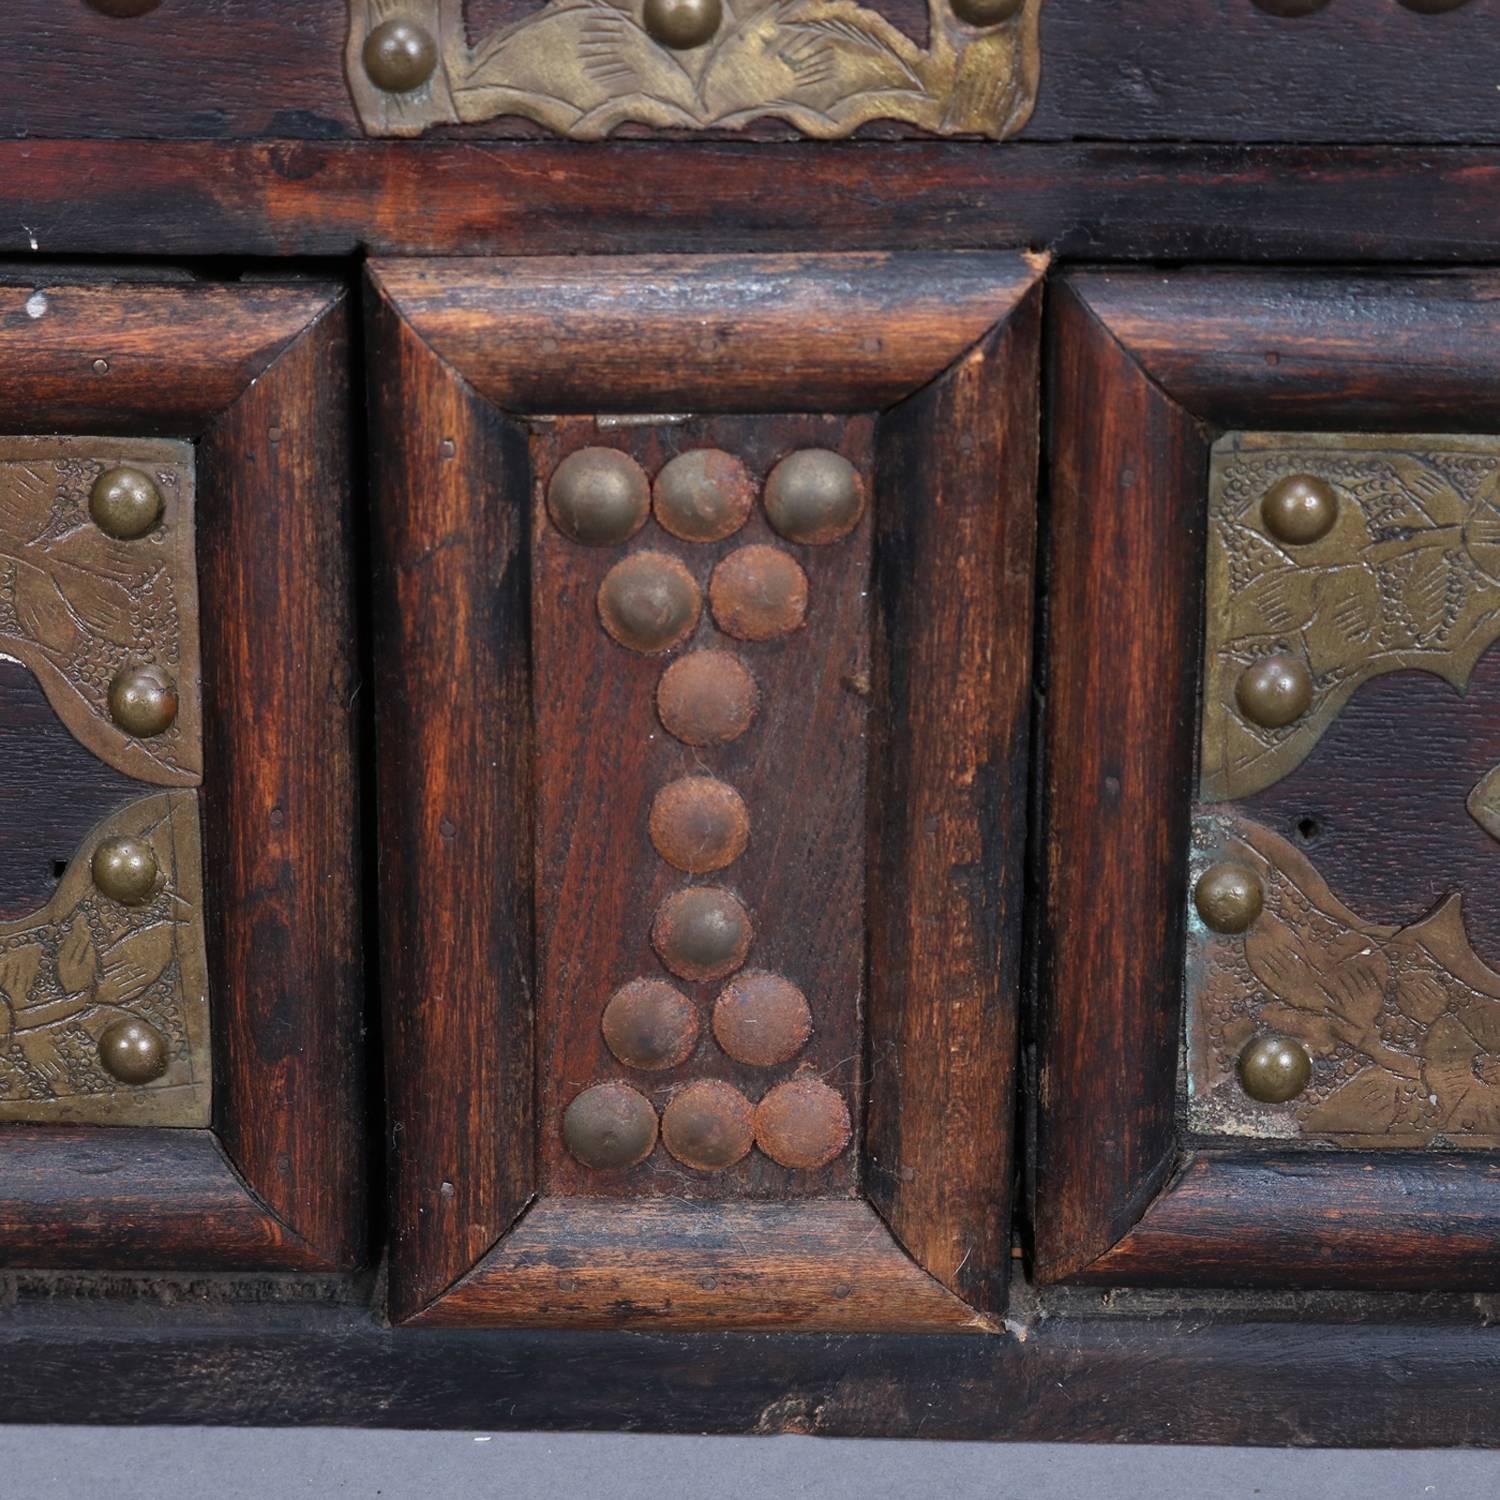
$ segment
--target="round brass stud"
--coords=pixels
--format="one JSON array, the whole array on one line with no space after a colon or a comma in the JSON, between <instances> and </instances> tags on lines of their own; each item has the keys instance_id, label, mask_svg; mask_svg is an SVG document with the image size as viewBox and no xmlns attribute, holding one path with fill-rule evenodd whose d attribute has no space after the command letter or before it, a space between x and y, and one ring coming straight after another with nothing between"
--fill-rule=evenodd
<instances>
[{"instance_id":1,"label":"round brass stud","mask_svg":"<svg viewBox=\"0 0 1500 1500\"><path fill-rule=\"evenodd\" d=\"M662 1115L662 1141L671 1155L686 1166L705 1171L721 1171L742 1159L750 1150L754 1142L752 1105L737 1089L722 1081L702 1081L689 1084L672 1098Z\"/></svg>"},{"instance_id":2,"label":"round brass stud","mask_svg":"<svg viewBox=\"0 0 1500 1500\"><path fill-rule=\"evenodd\" d=\"M788 1168L815 1169L827 1165L846 1148L852 1132L849 1111L841 1094L814 1078L795 1078L768 1091L754 1112L754 1139L764 1153L779 1164Z\"/></svg>"},{"instance_id":3,"label":"round brass stud","mask_svg":"<svg viewBox=\"0 0 1500 1500\"><path fill-rule=\"evenodd\" d=\"M395 94L410 92L429 82L437 66L438 52L434 39L425 28L406 18L394 17L373 28L366 39L362 54L365 70L371 81L383 91Z\"/></svg>"},{"instance_id":4,"label":"round brass stud","mask_svg":"<svg viewBox=\"0 0 1500 1500\"><path fill-rule=\"evenodd\" d=\"M677 990L663 980L639 979L627 983L613 995L603 1013L602 1028L605 1040L614 1056L626 1066L652 1071L676 1067L693 1055L700 1029L694 1006Z\"/></svg>"},{"instance_id":5,"label":"round brass stud","mask_svg":"<svg viewBox=\"0 0 1500 1500\"><path fill-rule=\"evenodd\" d=\"M696 981L722 979L739 968L745 961L754 934L750 918L742 903L729 891L713 886L687 888L673 893L658 908L651 931L652 943L665 966L680 978Z\"/></svg>"},{"instance_id":6,"label":"round brass stud","mask_svg":"<svg viewBox=\"0 0 1500 1500\"><path fill-rule=\"evenodd\" d=\"M695 630L701 611L701 596L697 583L684 565L674 557L653 551L641 551L628 556L609 570L598 591L598 611L606 632L621 646L647 655L667 651L684 640Z\"/></svg>"},{"instance_id":7,"label":"round brass stud","mask_svg":"<svg viewBox=\"0 0 1500 1500\"><path fill-rule=\"evenodd\" d=\"M153 1082L166 1072L168 1061L166 1041L153 1026L132 1018L124 1018L109 1025L100 1036L98 1046L100 1061L107 1072L120 1082L138 1087Z\"/></svg>"},{"instance_id":8,"label":"round brass stud","mask_svg":"<svg viewBox=\"0 0 1500 1500\"><path fill-rule=\"evenodd\" d=\"M624 542L644 526L650 507L650 485L644 472L631 456L613 448L591 447L572 452L556 466L548 486L547 507L554 524L567 537L584 545L605 546Z\"/></svg>"},{"instance_id":9,"label":"round brass stud","mask_svg":"<svg viewBox=\"0 0 1500 1500\"><path fill-rule=\"evenodd\" d=\"M654 508L657 522L672 535L690 542L713 542L730 536L744 525L754 506L755 484L745 465L732 455L716 449L695 449L679 455L665 465L654 482Z\"/></svg>"},{"instance_id":10,"label":"round brass stud","mask_svg":"<svg viewBox=\"0 0 1500 1500\"><path fill-rule=\"evenodd\" d=\"M1311 1078L1312 1066L1309 1054L1300 1042L1280 1035L1265 1035L1254 1039L1244 1048L1239 1059L1240 1078L1245 1091L1251 1098L1263 1103L1285 1103L1303 1092Z\"/></svg>"},{"instance_id":11,"label":"round brass stud","mask_svg":"<svg viewBox=\"0 0 1500 1500\"><path fill-rule=\"evenodd\" d=\"M1288 725L1305 713L1312 700L1312 682L1307 667L1297 658L1284 654L1278 654L1254 663L1244 670L1236 685L1236 701L1245 718L1266 728L1279 728Z\"/></svg>"},{"instance_id":12,"label":"round brass stud","mask_svg":"<svg viewBox=\"0 0 1500 1500\"><path fill-rule=\"evenodd\" d=\"M1264 898L1263 887L1255 871L1244 865L1231 862L1222 862L1212 866L1201 875L1195 887L1194 898L1197 910L1207 926L1220 933L1237 934L1245 931L1262 912Z\"/></svg>"},{"instance_id":13,"label":"round brass stud","mask_svg":"<svg viewBox=\"0 0 1500 1500\"><path fill-rule=\"evenodd\" d=\"M642 19L646 30L658 43L676 50L685 50L701 46L712 40L721 25L723 16L722 0L645 0Z\"/></svg>"},{"instance_id":14,"label":"round brass stud","mask_svg":"<svg viewBox=\"0 0 1500 1500\"><path fill-rule=\"evenodd\" d=\"M724 868L742 854L748 840L750 825L749 813L739 793L728 784L706 774L681 777L661 789L653 801L649 822L651 840L664 860L687 873L704 873Z\"/></svg>"},{"instance_id":15,"label":"round brass stud","mask_svg":"<svg viewBox=\"0 0 1500 1500\"><path fill-rule=\"evenodd\" d=\"M121 540L134 540L146 535L156 527L162 514L163 500L157 485L149 476L133 468L117 467L103 471L92 485L89 502L90 515L96 525L109 536Z\"/></svg>"},{"instance_id":16,"label":"round brass stud","mask_svg":"<svg viewBox=\"0 0 1500 1500\"><path fill-rule=\"evenodd\" d=\"M804 1047L812 1034L812 1015L803 991L782 976L762 970L746 970L727 983L715 1003L712 1020L714 1036L727 1055L749 1066L768 1067L789 1061Z\"/></svg>"},{"instance_id":17,"label":"round brass stud","mask_svg":"<svg viewBox=\"0 0 1500 1500\"><path fill-rule=\"evenodd\" d=\"M724 650L710 649L691 652L673 663L663 674L657 689L657 710L663 726L676 738L694 746L709 746L731 742L748 728L757 709L759 694L754 678L737 658Z\"/></svg>"},{"instance_id":18,"label":"round brass stud","mask_svg":"<svg viewBox=\"0 0 1500 1500\"><path fill-rule=\"evenodd\" d=\"M646 1159L654 1149L657 1136L657 1115L649 1100L635 1089L621 1083L607 1083L588 1088L575 1097L564 1112L563 1137L568 1151L585 1166L602 1170L615 1170L633 1167Z\"/></svg>"},{"instance_id":19,"label":"round brass stud","mask_svg":"<svg viewBox=\"0 0 1500 1500\"><path fill-rule=\"evenodd\" d=\"M124 667L111 682L108 694L109 711L115 724L129 735L138 738L150 738L165 732L174 723L178 710L178 696L175 684L167 674L155 666Z\"/></svg>"},{"instance_id":20,"label":"round brass stud","mask_svg":"<svg viewBox=\"0 0 1500 1500\"><path fill-rule=\"evenodd\" d=\"M1308 545L1325 537L1338 520L1339 506L1336 492L1331 484L1315 476L1299 474L1282 478L1266 492L1261 505L1262 520L1269 534L1281 542L1291 545Z\"/></svg>"},{"instance_id":21,"label":"round brass stud","mask_svg":"<svg viewBox=\"0 0 1500 1500\"><path fill-rule=\"evenodd\" d=\"M97 846L91 861L91 873L96 888L109 899L125 906L139 906L148 903L156 893L161 872L155 852L149 844L138 838L122 836L106 839Z\"/></svg>"},{"instance_id":22,"label":"round brass stud","mask_svg":"<svg viewBox=\"0 0 1500 1500\"><path fill-rule=\"evenodd\" d=\"M808 581L805 572L789 554L769 545L753 545L740 548L718 563L710 577L709 596L715 621L726 634L746 641L763 641L794 632L805 624L808 596Z\"/></svg>"},{"instance_id":23,"label":"round brass stud","mask_svg":"<svg viewBox=\"0 0 1500 1500\"><path fill-rule=\"evenodd\" d=\"M1014 18L1024 10L1025 0L952 0L952 7L955 15L966 24L977 27L985 27L997 25Z\"/></svg>"},{"instance_id":24,"label":"round brass stud","mask_svg":"<svg viewBox=\"0 0 1500 1500\"><path fill-rule=\"evenodd\" d=\"M765 494L765 509L774 529L790 541L808 544L824 544L845 536L857 525L865 506L865 486L856 468L839 453L821 449L808 449L792 453L777 464L768 478Z\"/></svg>"},{"instance_id":25,"label":"round brass stud","mask_svg":"<svg viewBox=\"0 0 1500 1500\"><path fill-rule=\"evenodd\" d=\"M1282 18L1297 18L1312 14L1322 9L1328 4L1330 0L1254 0L1255 4L1266 13Z\"/></svg>"},{"instance_id":26,"label":"round brass stud","mask_svg":"<svg viewBox=\"0 0 1500 1500\"><path fill-rule=\"evenodd\" d=\"M135 18L146 14L159 7L161 0L87 0L91 7L105 15L117 18Z\"/></svg>"}]
</instances>

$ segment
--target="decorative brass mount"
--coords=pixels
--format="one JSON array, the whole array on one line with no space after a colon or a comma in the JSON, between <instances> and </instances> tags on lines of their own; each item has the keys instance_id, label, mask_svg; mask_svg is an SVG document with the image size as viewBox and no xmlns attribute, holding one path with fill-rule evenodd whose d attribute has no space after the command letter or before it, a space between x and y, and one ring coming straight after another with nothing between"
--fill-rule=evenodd
<instances>
[{"instance_id":1,"label":"decorative brass mount","mask_svg":"<svg viewBox=\"0 0 1500 1500\"><path fill-rule=\"evenodd\" d=\"M434 126L519 116L576 139L599 140L626 123L664 129L737 131L760 119L778 119L815 138L843 137L874 120L890 120L935 134L1005 138L1023 127L1035 103L1040 67L1038 0L928 0L929 45L924 49L878 10L851 0L551 0L470 46L462 0L350 0L351 27L346 58L351 91L363 124L371 135L414 136Z\"/></svg>"}]
</instances>

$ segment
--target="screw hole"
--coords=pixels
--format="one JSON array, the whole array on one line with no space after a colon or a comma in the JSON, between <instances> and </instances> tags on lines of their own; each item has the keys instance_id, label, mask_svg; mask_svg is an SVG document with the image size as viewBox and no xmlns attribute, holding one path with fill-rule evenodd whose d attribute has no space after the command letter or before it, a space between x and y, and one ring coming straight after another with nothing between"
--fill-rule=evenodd
<instances>
[{"instance_id":1,"label":"screw hole","mask_svg":"<svg viewBox=\"0 0 1500 1500\"><path fill-rule=\"evenodd\" d=\"M1305 843L1310 843L1315 841L1321 836L1322 828L1318 820L1312 817L1302 817L1296 825L1296 832L1300 840Z\"/></svg>"},{"instance_id":2,"label":"screw hole","mask_svg":"<svg viewBox=\"0 0 1500 1500\"><path fill-rule=\"evenodd\" d=\"M52 879L56 882L61 880L67 871L68 866L68 862L64 860L53 860L51 867Z\"/></svg>"}]
</instances>

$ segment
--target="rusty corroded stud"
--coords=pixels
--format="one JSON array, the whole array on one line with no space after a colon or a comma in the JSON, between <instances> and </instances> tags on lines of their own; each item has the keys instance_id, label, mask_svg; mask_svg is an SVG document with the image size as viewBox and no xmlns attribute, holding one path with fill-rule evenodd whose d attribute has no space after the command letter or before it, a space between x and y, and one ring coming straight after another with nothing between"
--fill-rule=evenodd
<instances>
[{"instance_id":1,"label":"rusty corroded stud","mask_svg":"<svg viewBox=\"0 0 1500 1500\"><path fill-rule=\"evenodd\" d=\"M103 471L91 486L89 505L91 519L106 535L119 540L134 540L144 536L155 528L162 516L163 498L155 482L147 475L136 469L122 466Z\"/></svg>"},{"instance_id":2,"label":"rusty corroded stud","mask_svg":"<svg viewBox=\"0 0 1500 1500\"><path fill-rule=\"evenodd\" d=\"M664 672L657 689L657 708L662 724L673 736L693 746L709 746L730 742L746 730L754 716L760 696L753 676L734 655L724 650L711 649L692 652L676 661Z\"/></svg>"},{"instance_id":3,"label":"rusty corroded stud","mask_svg":"<svg viewBox=\"0 0 1500 1500\"><path fill-rule=\"evenodd\" d=\"M728 981L715 1003L712 1020L713 1033L724 1053L749 1066L770 1067L790 1060L804 1047L812 1033L812 1019L808 1002L800 989L782 976L762 970L747 970Z\"/></svg>"},{"instance_id":4,"label":"rusty corroded stud","mask_svg":"<svg viewBox=\"0 0 1500 1500\"><path fill-rule=\"evenodd\" d=\"M150 844L138 838L119 836L104 840L96 848L91 861L91 871L95 886L108 899L127 906L140 906L150 901L156 892L160 875L158 860Z\"/></svg>"},{"instance_id":5,"label":"rusty corroded stud","mask_svg":"<svg viewBox=\"0 0 1500 1500\"><path fill-rule=\"evenodd\" d=\"M594 546L618 545L632 536L645 524L650 508L650 485L642 468L627 454L612 448L590 447L572 452L557 465L547 488L547 508L554 523L562 533L578 543Z\"/></svg>"},{"instance_id":6,"label":"rusty corroded stud","mask_svg":"<svg viewBox=\"0 0 1500 1500\"><path fill-rule=\"evenodd\" d=\"M725 633L746 641L764 641L796 631L805 623L808 598L808 579L799 564L786 552L768 545L751 545L736 550L716 566L710 578L709 595L715 621Z\"/></svg>"},{"instance_id":7,"label":"rusty corroded stud","mask_svg":"<svg viewBox=\"0 0 1500 1500\"><path fill-rule=\"evenodd\" d=\"M1303 1092L1311 1078L1311 1057L1299 1041L1279 1035L1265 1035L1254 1039L1244 1048L1238 1061L1242 1085L1249 1096L1261 1103L1285 1103Z\"/></svg>"},{"instance_id":8,"label":"rusty corroded stud","mask_svg":"<svg viewBox=\"0 0 1500 1500\"><path fill-rule=\"evenodd\" d=\"M100 1036L98 1046L100 1061L107 1072L120 1082L138 1087L153 1082L164 1074L168 1065L167 1047L164 1038L153 1026L133 1018L124 1018L109 1025Z\"/></svg>"},{"instance_id":9,"label":"rusty corroded stud","mask_svg":"<svg viewBox=\"0 0 1500 1500\"><path fill-rule=\"evenodd\" d=\"M687 1166L706 1171L716 1171L729 1167L747 1155L753 1144L753 1111L749 1101L736 1089L722 1081L699 1081L685 1087L673 1097L662 1114L662 1141L672 1156Z\"/></svg>"},{"instance_id":10,"label":"rusty corroded stud","mask_svg":"<svg viewBox=\"0 0 1500 1500\"><path fill-rule=\"evenodd\" d=\"M655 517L660 525L673 535L690 542L712 542L730 536L744 525L754 507L755 485L743 462L719 449L691 449L668 462L658 475L653 488Z\"/></svg>"},{"instance_id":11,"label":"rusty corroded stud","mask_svg":"<svg viewBox=\"0 0 1500 1500\"><path fill-rule=\"evenodd\" d=\"M111 717L119 728L136 738L149 738L164 733L174 723L178 709L178 696L175 684L169 676L159 668L150 665L123 668L112 680L108 695Z\"/></svg>"},{"instance_id":12,"label":"rusty corroded stud","mask_svg":"<svg viewBox=\"0 0 1500 1500\"><path fill-rule=\"evenodd\" d=\"M370 32L364 44L362 55L366 72L372 82L383 91L395 94L410 92L429 82L437 66L438 52L433 37L424 27L409 19L397 16L385 21Z\"/></svg>"},{"instance_id":13,"label":"rusty corroded stud","mask_svg":"<svg viewBox=\"0 0 1500 1500\"><path fill-rule=\"evenodd\" d=\"M652 654L666 651L685 640L696 627L702 607L699 587L686 567L674 557L654 551L641 551L628 556L609 570L598 591L598 611L605 629L617 643L637 652Z\"/></svg>"},{"instance_id":14,"label":"rusty corroded stud","mask_svg":"<svg viewBox=\"0 0 1500 1500\"><path fill-rule=\"evenodd\" d=\"M585 1165L599 1170L616 1170L635 1166L650 1156L657 1139L657 1115L649 1100L635 1089L621 1083L606 1083L586 1089L573 1099L563 1115L563 1141L572 1155Z\"/></svg>"},{"instance_id":15,"label":"rusty corroded stud","mask_svg":"<svg viewBox=\"0 0 1500 1500\"><path fill-rule=\"evenodd\" d=\"M642 21L649 35L658 42L675 50L684 50L701 46L712 40L721 25L723 16L722 0L645 0Z\"/></svg>"},{"instance_id":16,"label":"rusty corroded stud","mask_svg":"<svg viewBox=\"0 0 1500 1500\"><path fill-rule=\"evenodd\" d=\"M786 1168L818 1169L835 1159L847 1146L852 1130L848 1109L842 1095L815 1078L795 1078L768 1091L754 1112L754 1132L757 1145L770 1158Z\"/></svg>"},{"instance_id":17,"label":"rusty corroded stud","mask_svg":"<svg viewBox=\"0 0 1500 1500\"><path fill-rule=\"evenodd\" d=\"M699 1022L693 1006L679 991L663 980L636 979L621 987L611 998L603 1013L602 1028L607 1045L618 1060L628 1066L644 1070L660 1070L678 1066L691 1056L698 1040Z\"/></svg>"},{"instance_id":18,"label":"rusty corroded stud","mask_svg":"<svg viewBox=\"0 0 1500 1500\"><path fill-rule=\"evenodd\" d=\"M658 908L651 931L652 942L665 967L682 979L702 981L724 978L744 964L753 936L752 923L743 905L732 893L717 886L687 888L673 893Z\"/></svg>"},{"instance_id":19,"label":"rusty corroded stud","mask_svg":"<svg viewBox=\"0 0 1500 1500\"><path fill-rule=\"evenodd\" d=\"M1213 865L1201 875L1195 887L1194 897L1197 910L1207 926L1220 933L1233 934L1244 932L1262 912L1264 898L1262 884L1255 871L1244 865L1226 861Z\"/></svg>"},{"instance_id":20,"label":"rusty corroded stud","mask_svg":"<svg viewBox=\"0 0 1500 1500\"><path fill-rule=\"evenodd\" d=\"M1284 727L1299 718L1311 704L1312 682L1307 668L1301 660L1286 654L1278 654L1263 659L1247 667L1236 683L1236 700L1243 715L1253 723L1269 728Z\"/></svg>"},{"instance_id":21,"label":"rusty corroded stud","mask_svg":"<svg viewBox=\"0 0 1500 1500\"><path fill-rule=\"evenodd\" d=\"M1282 478L1266 492L1261 505L1262 519L1268 533L1281 542L1291 545L1308 545L1325 537L1338 520L1339 508L1337 494L1332 485L1316 476L1297 474Z\"/></svg>"},{"instance_id":22,"label":"rusty corroded stud","mask_svg":"<svg viewBox=\"0 0 1500 1500\"><path fill-rule=\"evenodd\" d=\"M748 839L750 824L748 809L737 791L728 784L708 775L694 774L677 779L660 790L653 801L649 822L651 840L664 860L688 873L703 873L724 868L742 854Z\"/></svg>"},{"instance_id":23,"label":"rusty corroded stud","mask_svg":"<svg viewBox=\"0 0 1500 1500\"><path fill-rule=\"evenodd\" d=\"M977 27L987 27L1002 23L1015 17L1024 9L1025 0L952 0L955 15L967 24Z\"/></svg>"}]
</instances>

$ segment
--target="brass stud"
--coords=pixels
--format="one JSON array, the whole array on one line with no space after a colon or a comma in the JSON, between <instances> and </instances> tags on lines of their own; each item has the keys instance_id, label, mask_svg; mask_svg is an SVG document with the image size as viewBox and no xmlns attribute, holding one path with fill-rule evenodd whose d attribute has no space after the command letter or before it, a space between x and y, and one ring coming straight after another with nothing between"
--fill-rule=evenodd
<instances>
[{"instance_id":1,"label":"brass stud","mask_svg":"<svg viewBox=\"0 0 1500 1500\"><path fill-rule=\"evenodd\" d=\"M178 710L178 694L173 680L157 666L124 667L111 681L108 696L111 717L119 728L135 738L150 738L164 733L174 723Z\"/></svg>"},{"instance_id":2,"label":"brass stud","mask_svg":"<svg viewBox=\"0 0 1500 1500\"><path fill-rule=\"evenodd\" d=\"M119 540L134 540L144 536L154 529L161 518L163 502L160 490L150 477L136 469L122 466L106 470L99 475L91 488L89 506L91 518L106 535Z\"/></svg>"},{"instance_id":3,"label":"brass stud","mask_svg":"<svg viewBox=\"0 0 1500 1500\"><path fill-rule=\"evenodd\" d=\"M663 726L676 738L696 747L729 743L747 730L756 712L759 695L755 680L739 660L726 650L708 649L687 654L666 669L657 687L657 710Z\"/></svg>"},{"instance_id":4,"label":"brass stud","mask_svg":"<svg viewBox=\"0 0 1500 1500\"><path fill-rule=\"evenodd\" d=\"M656 979L636 979L621 987L610 999L601 1022L606 1043L615 1057L625 1065L651 1071L677 1067L693 1054L699 1034L699 1023L692 1003L670 984Z\"/></svg>"},{"instance_id":5,"label":"brass stud","mask_svg":"<svg viewBox=\"0 0 1500 1500\"><path fill-rule=\"evenodd\" d=\"M987 27L997 25L1012 19L1024 10L1026 0L952 0L952 6L955 16L966 24L977 27Z\"/></svg>"},{"instance_id":6,"label":"brass stud","mask_svg":"<svg viewBox=\"0 0 1500 1500\"><path fill-rule=\"evenodd\" d=\"M1264 11L1280 18L1297 18L1312 14L1322 9L1328 4L1330 0L1255 0L1255 4Z\"/></svg>"},{"instance_id":7,"label":"brass stud","mask_svg":"<svg viewBox=\"0 0 1500 1500\"><path fill-rule=\"evenodd\" d=\"M795 1078L768 1091L754 1112L754 1138L762 1151L779 1164L787 1168L814 1169L827 1165L845 1149L853 1132L847 1105L839 1093L815 1078Z\"/></svg>"},{"instance_id":8,"label":"brass stud","mask_svg":"<svg viewBox=\"0 0 1500 1500\"><path fill-rule=\"evenodd\" d=\"M689 1084L672 1098L662 1115L662 1140L669 1153L682 1164L703 1171L721 1171L747 1156L754 1142L752 1105L737 1089L722 1081L700 1081Z\"/></svg>"},{"instance_id":9,"label":"brass stud","mask_svg":"<svg viewBox=\"0 0 1500 1500\"><path fill-rule=\"evenodd\" d=\"M366 73L374 84L385 92L399 94L414 91L429 81L437 68L438 54L433 37L425 28L404 17L393 17L374 28L366 38L362 55Z\"/></svg>"},{"instance_id":10,"label":"brass stud","mask_svg":"<svg viewBox=\"0 0 1500 1500\"><path fill-rule=\"evenodd\" d=\"M808 596L808 579L800 566L789 554L769 545L753 545L740 548L718 563L710 577L709 596L715 621L725 633L746 641L764 641L796 631L805 624Z\"/></svg>"},{"instance_id":11,"label":"brass stud","mask_svg":"<svg viewBox=\"0 0 1500 1500\"><path fill-rule=\"evenodd\" d=\"M675 50L685 50L701 46L712 40L721 25L723 16L722 0L644 0L643 22L648 33L658 42Z\"/></svg>"},{"instance_id":12,"label":"brass stud","mask_svg":"<svg viewBox=\"0 0 1500 1500\"><path fill-rule=\"evenodd\" d=\"M1268 533L1281 542L1291 545L1308 545L1325 537L1338 520L1339 506L1336 492L1331 484L1316 476L1297 474L1282 478L1266 492L1261 504L1261 517Z\"/></svg>"},{"instance_id":13,"label":"brass stud","mask_svg":"<svg viewBox=\"0 0 1500 1500\"><path fill-rule=\"evenodd\" d=\"M1236 699L1241 712L1251 722L1267 728L1280 728L1292 723L1306 711L1312 700L1312 682L1307 668L1301 660L1285 654L1277 654L1254 663L1244 670L1236 685Z\"/></svg>"},{"instance_id":14,"label":"brass stud","mask_svg":"<svg viewBox=\"0 0 1500 1500\"><path fill-rule=\"evenodd\" d=\"M676 558L659 552L641 550L613 566L599 588L597 604L603 627L618 644L646 655L667 651L684 640L695 630L701 610L701 593L689 570Z\"/></svg>"},{"instance_id":15,"label":"brass stud","mask_svg":"<svg viewBox=\"0 0 1500 1500\"><path fill-rule=\"evenodd\" d=\"M649 1100L635 1089L620 1083L606 1083L586 1089L573 1099L563 1114L563 1138L568 1151L584 1165L601 1170L618 1170L636 1166L651 1154L657 1139L657 1115Z\"/></svg>"},{"instance_id":16,"label":"brass stud","mask_svg":"<svg viewBox=\"0 0 1500 1500\"><path fill-rule=\"evenodd\" d=\"M704 873L724 868L744 853L751 825L745 802L733 787L711 776L697 774L681 777L661 789L653 801L649 822L651 840L662 858L679 869L691 873Z\"/></svg>"},{"instance_id":17,"label":"brass stud","mask_svg":"<svg viewBox=\"0 0 1500 1500\"><path fill-rule=\"evenodd\" d=\"M786 539L803 544L824 544L845 536L858 524L865 505L864 483L855 467L840 454L822 448L796 451L779 462L769 475L765 493L765 507L772 526Z\"/></svg>"},{"instance_id":18,"label":"brass stud","mask_svg":"<svg viewBox=\"0 0 1500 1500\"><path fill-rule=\"evenodd\" d=\"M156 855L150 844L138 838L121 836L106 839L97 846L91 860L91 873L96 888L109 899L125 906L140 906L149 902L156 893L161 872Z\"/></svg>"},{"instance_id":19,"label":"brass stud","mask_svg":"<svg viewBox=\"0 0 1500 1500\"><path fill-rule=\"evenodd\" d=\"M736 970L745 962L753 936L752 923L742 903L729 891L713 886L687 888L673 893L658 908L651 931L652 943L665 966L680 978L695 981L720 980Z\"/></svg>"},{"instance_id":20,"label":"brass stud","mask_svg":"<svg viewBox=\"0 0 1500 1500\"><path fill-rule=\"evenodd\" d=\"M547 507L555 526L567 537L584 545L605 546L624 542L644 526L650 509L650 486L644 472L631 456L613 448L591 447L572 452L558 464L548 486Z\"/></svg>"},{"instance_id":21,"label":"brass stud","mask_svg":"<svg viewBox=\"0 0 1500 1500\"><path fill-rule=\"evenodd\" d=\"M742 528L754 506L755 484L744 464L733 456L715 448L694 449L679 455L666 464L654 481L654 509L657 521L666 531L685 541L704 543L721 540Z\"/></svg>"},{"instance_id":22,"label":"brass stud","mask_svg":"<svg viewBox=\"0 0 1500 1500\"><path fill-rule=\"evenodd\" d=\"M1312 1066L1309 1054L1301 1042L1279 1035L1266 1035L1253 1039L1243 1050L1239 1059L1239 1071L1243 1088L1250 1097L1262 1103L1285 1103L1303 1092L1311 1078Z\"/></svg>"},{"instance_id":23,"label":"brass stud","mask_svg":"<svg viewBox=\"0 0 1500 1500\"><path fill-rule=\"evenodd\" d=\"M168 1064L167 1048L164 1038L154 1027L133 1018L124 1018L113 1023L104 1030L99 1039L98 1046L100 1061L107 1072L119 1082L136 1086L146 1085L160 1078L166 1071Z\"/></svg>"},{"instance_id":24,"label":"brass stud","mask_svg":"<svg viewBox=\"0 0 1500 1500\"><path fill-rule=\"evenodd\" d=\"M728 982L715 1003L712 1020L714 1036L725 1053L737 1061L751 1066L769 1067L791 1060L805 1045L812 1034L812 1019L808 1002L800 989L782 976L762 970L747 970Z\"/></svg>"},{"instance_id":25,"label":"brass stud","mask_svg":"<svg viewBox=\"0 0 1500 1500\"><path fill-rule=\"evenodd\" d=\"M161 0L87 0L91 7L105 15L116 18L135 18L151 12L160 5Z\"/></svg>"},{"instance_id":26,"label":"brass stud","mask_svg":"<svg viewBox=\"0 0 1500 1500\"><path fill-rule=\"evenodd\" d=\"M1235 934L1245 931L1262 912L1264 897L1261 881L1251 868L1231 862L1222 862L1212 866L1201 875L1195 887L1194 897L1197 910L1207 926L1220 933Z\"/></svg>"}]
</instances>

